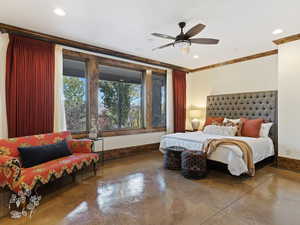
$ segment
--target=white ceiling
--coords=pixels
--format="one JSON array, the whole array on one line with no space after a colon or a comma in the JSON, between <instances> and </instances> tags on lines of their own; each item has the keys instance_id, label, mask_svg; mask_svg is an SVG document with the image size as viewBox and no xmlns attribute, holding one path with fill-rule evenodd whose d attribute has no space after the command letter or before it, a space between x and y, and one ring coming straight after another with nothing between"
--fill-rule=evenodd
<instances>
[{"instance_id":1,"label":"white ceiling","mask_svg":"<svg viewBox=\"0 0 300 225\"><path fill-rule=\"evenodd\" d=\"M276 48L271 40L300 32L300 22L299 18L300 0L166 0L111 0L107 1L89 0L0 0L0 22L70 39L100 46L190 68L203 66ZM172 47L152 52L152 48L168 43L168 40L151 37L150 33L157 32L176 36L180 32L177 23L181 21L186 21L188 24L186 30L198 23L202 23L207 25L204 31L196 37L208 37L220 39L220 44L216 46L192 45L190 55L183 55L179 50ZM57 7L62 7L68 14L64 17L56 16L52 11ZM277 28L282 28L285 32L275 37L271 32ZM198 60L193 58L193 54L199 54Z\"/></svg>"}]
</instances>

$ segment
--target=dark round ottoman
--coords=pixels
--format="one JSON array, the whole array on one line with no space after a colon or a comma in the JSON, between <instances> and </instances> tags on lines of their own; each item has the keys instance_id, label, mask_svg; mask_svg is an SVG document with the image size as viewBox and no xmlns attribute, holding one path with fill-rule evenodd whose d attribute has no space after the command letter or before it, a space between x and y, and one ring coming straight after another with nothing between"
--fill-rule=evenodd
<instances>
[{"instance_id":1,"label":"dark round ottoman","mask_svg":"<svg viewBox=\"0 0 300 225\"><path fill-rule=\"evenodd\" d=\"M163 164L165 169L176 170L180 170L181 168L181 153L186 149L182 147L172 146L173 147L169 147L163 150L165 150L165 151Z\"/></svg>"},{"instance_id":2,"label":"dark round ottoman","mask_svg":"<svg viewBox=\"0 0 300 225\"><path fill-rule=\"evenodd\" d=\"M181 170L182 174L185 178L192 179L199 179L205 177L207 173L207 163L206 154L200 151L184 151L181 155Z\"/></svg>"}]
</instances>

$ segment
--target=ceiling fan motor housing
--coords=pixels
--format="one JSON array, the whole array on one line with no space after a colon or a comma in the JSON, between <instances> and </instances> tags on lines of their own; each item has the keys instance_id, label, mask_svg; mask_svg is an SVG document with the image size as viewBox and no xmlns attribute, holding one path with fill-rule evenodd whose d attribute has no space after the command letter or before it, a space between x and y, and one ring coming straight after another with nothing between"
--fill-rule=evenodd
<instances>
[{"instance_id":1,"label":"ceiling fan motor housing","mask_svg":"<svg viewBox=\"0 0 300 225\"><path fill-rule=\"evenodd\" d=\"M181 22L178 24L181 29L183 29L186 25L186 23L185 22Z\"/></svg>"},{"instance_id":2,"label":"ceiling fan motor housing","mask_svg":"<svg viewBox=\"0 0 300 225\"><path fill-rule=\"evenodd\" d=\"M173 43L173 47L178 46L182 46L180 47L186 46L184 47L191 46L191 44L192 44L190 40L179 40L181 39L177 40Z\"/></svg>"},{"instance_id":3,"label":"ceiling fan motor housing","mask_svg":"<svg viewBox=\"0 0 300 225\"><path fill-rule=\"evenodd\" d=\"M181 22L178 24L181 30L180 34L177 36L176 35L176 39L175 42L179 41L186 40L185 33L184 35L183 29L186 25L186 23L185 22Z\"/></svg>"}]
</instances>

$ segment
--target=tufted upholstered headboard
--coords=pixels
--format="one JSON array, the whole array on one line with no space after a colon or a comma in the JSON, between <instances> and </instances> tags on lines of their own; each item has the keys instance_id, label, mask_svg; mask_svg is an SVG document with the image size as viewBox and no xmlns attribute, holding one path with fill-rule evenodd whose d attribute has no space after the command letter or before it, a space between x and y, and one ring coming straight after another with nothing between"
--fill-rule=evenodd
<instances>
[{"instance_id":1,"label":"tufted upholstered headboard","mask_svg":"<svg viewBox=\"0 0 300 225\"><path fill-rule=\"evenodd\" d=\"M275 148L275 156L279 155L278 154L278 121L277 98L277 91L265 91L261 92L239 93L233 94L215 95L207 96L206 117L214 117L219 116L233 119L243 117L252 119L257 118L261 118L268 122L274 122L270 132L270 137L273 140Z\"/></svg>"}]
</instances>

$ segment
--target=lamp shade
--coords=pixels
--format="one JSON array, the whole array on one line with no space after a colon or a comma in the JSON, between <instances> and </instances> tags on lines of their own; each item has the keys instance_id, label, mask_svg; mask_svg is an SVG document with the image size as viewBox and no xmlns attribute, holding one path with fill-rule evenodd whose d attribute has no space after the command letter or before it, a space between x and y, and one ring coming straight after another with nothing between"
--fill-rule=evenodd
<instances>
[{"instance_id":1,"label":"lamp shade","mask_svg":"<svg viewBox=\"0 0 300 225\"><path fill-rule=\"evenodd\" d=\"M195 110L190 110L190 117L193 118L198 118L202 115L199 114L201 114L200 110L194 109Z\"/></svg>"},{"instance_id":2,"label":"lamp shade","mask_svg":"<svg viewBox=\"0 0 300 225\"><path fill-rule=\"evenodd\" d=\"M191 109L190 112L190 118L192 119L196 118L201 120L204 119L205 115L205 109L203 108L199 108L197 109Z\"/></svg>"}]
</instances>

